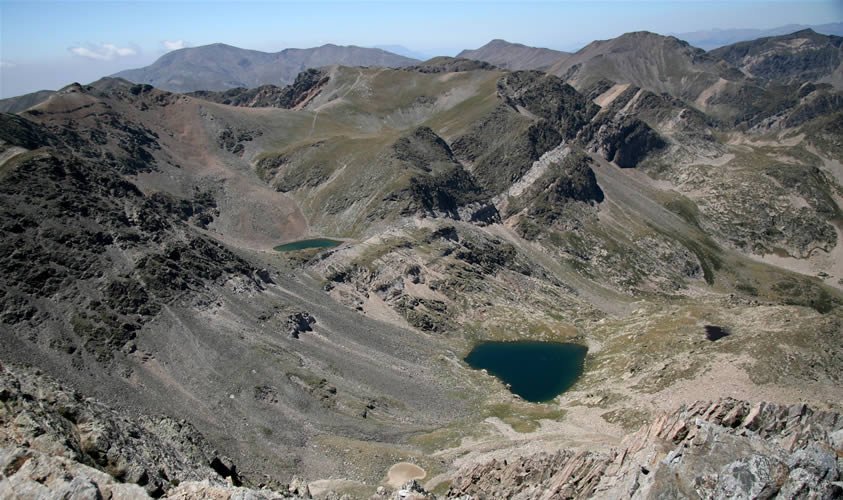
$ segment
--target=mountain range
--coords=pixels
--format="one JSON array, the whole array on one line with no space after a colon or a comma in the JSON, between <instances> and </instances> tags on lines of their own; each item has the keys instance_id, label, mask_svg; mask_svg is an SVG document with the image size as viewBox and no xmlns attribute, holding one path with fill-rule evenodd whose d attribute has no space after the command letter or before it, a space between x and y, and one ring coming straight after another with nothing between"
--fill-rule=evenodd
<instances>
[{"instance_id":1,"label":"mountain range","mask_svg":"<svg viewBox=\"0 0 843 500\"><path fill-rule=\"evenodd\" d=\"M119 72L113 76L140 83L149 84L161 89L179 92L202 90L223 90L238 87L254 87L267 84L284 85L291 83L298 74L306 69L332 65L360 66L402 67L416 64L417 60L399 55L380 49L328 44L311 49L287 49L274 53L243 49L223 44L214 44L198 47L186 48L169 52L147 67Z\"/></svg>"},{"instance_id":2,"label":"mountain range","mask_svg":"<svg viewBox=\"0 0 843 500\"><path fill-rule=\"evenodd\" d=\"M705 51L676 38L641 31L593 43L570 55L496 40L478 50L422 62L374 50L331 46L270 54L215 45L172 52L146 69L2 102L0 132L0 496L227 498L592 498L839 497L843 440L843 99L840 86L841 38L805 30ZM525 401L493 373L472 369L464 359L478 342L572 342L588 349L580 377L570 389L541 404Z\"/></svg>"},{"instance_id":3,"label":"mountain range","mask_svg":"<svg viewBox=\"0 0 843 500\"><path fill-rule=\"evenodd\" d=\"M785 35L806 29L810 29L821 34L828 35L843 36L843 23L836 22L817 25L807 25L791 24L769 29L718 29L679 33L671 35L688 42L692 45L706 50L710 50L739 42L748 41L755 39Z\"/></svg>"}]
</instances>

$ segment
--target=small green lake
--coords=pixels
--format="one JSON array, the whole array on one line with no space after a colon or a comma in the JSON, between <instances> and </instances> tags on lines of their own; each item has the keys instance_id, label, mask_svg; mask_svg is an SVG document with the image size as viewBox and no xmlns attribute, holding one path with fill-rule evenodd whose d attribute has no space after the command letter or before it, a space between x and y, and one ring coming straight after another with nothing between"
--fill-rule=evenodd
<instances>
[{"instance_id":1,"label":"small green lake","mask_svg":"<svg viewBox=\"0 0 843 500\"><path fill-rule=\"evenodd\" d=\"M517 342L485 342L477 345L464 360L474 369L484 369L510 386L510 391L528 401L535 402L545 402L551 400L571 387L582 374L587 348L581 345L569 343L529 341Z\"/></svg>"},{"instance_id":2,"label":"small green lake","mask_svg":"<svg viewBox=\"0 0 843 500\"><path fill-rule=\"evenodd\" d=\"M334 247L342 243L341 241L323 238L317 238L315 239L308 239L291 242L274 247L274 250L280 252L287 252L317 248L329 248Z\"/></svg>"}]
</instances>

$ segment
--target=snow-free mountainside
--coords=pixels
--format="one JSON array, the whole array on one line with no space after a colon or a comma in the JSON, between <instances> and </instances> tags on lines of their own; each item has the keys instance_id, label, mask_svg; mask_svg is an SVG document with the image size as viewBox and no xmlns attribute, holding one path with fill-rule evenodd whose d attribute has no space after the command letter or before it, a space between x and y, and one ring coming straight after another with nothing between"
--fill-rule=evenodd
<instances>
[{"instance_id":1,"label":"snow-free mountainside","mask_svg":"<svg viewBox=\"0 0 843 500\"><path fill-rule=\"evenodd\" d=\"M0 149L0 497L43 498L470 498L835 498L843 495L843 121L842 38L805 30L704 51L676 38L641 31L593 43L571 54L495 40L483 48L421 62L376 49L332 46L267 54L219 44L171 52L148 68L0 102ZM545 404L526 402L495 377L469 367L463 359L479 341L535 340L569 342L588 347L583 373L571 389ZM283 243L328 238L322 248L278 252Z\"/></svg>"}]
</instances>

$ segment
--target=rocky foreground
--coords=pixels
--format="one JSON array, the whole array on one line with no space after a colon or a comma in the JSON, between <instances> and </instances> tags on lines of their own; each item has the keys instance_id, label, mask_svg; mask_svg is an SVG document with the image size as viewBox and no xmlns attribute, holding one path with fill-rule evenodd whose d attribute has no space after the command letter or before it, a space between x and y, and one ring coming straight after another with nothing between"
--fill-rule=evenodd
<instances>
[{"instance_id":1,"label":"rocky foreground","mask_svg":"<svg viewBox=\"0 0 843 500\"><path fill-rule=\"evenodd\" d=\"M802 404L787 406L770 403L752 403L728 399L715 402L698 402L659 417L653 423L626 437L618 448L609 454L563 450L555 453L480 464L460 471L447 494L451 497L467 495L473 498L550 499L571 498L839 498L843 493L843 416L835 412L815 411Z\"/></svg>"},{"instance_id":2,"label":"rocky foreground","mask_svg":"<svg viewBox=\"0 0 843 500\"><path fill-rule=\"evenodd\" d=\"M284 493L242 489L236 467L230 460L211 449L200 432L187 422L164 417L131 416L80 394L41 374L40 370L0 365L0 498L25 498L124 499L165 497L185 499L214 498L295 498L306 495L307 488L295 481L290 485L273 485Z\"/></svg>"},{"instance_id":3,"label":"rocky foreground","mask_svg":"<svg viewBox=\"0 0 843 500\"><path fill-rule=\"evenodd\" d=\"M466 499L507 498L515 499L610 498L837 498L843 496L843 414L827 411L816 411L803 404L789 406L727 399L716 402L698 402L664 415L627 437L610 453L562 450L555 453L518 457L467 466L455 473L445 497ZM311 498L308 486L298 479L289 484L271 483L241 487L235 464L208 447L202 435L192 425L165 417L130 416L84 396L29 368L4 366L0 372L0 498L120 498L236 499ZM413 481L395 493L381 486L372 498L437 498ZM326 498L341 498L328 491Z\"/></svg>"}]
</instances>

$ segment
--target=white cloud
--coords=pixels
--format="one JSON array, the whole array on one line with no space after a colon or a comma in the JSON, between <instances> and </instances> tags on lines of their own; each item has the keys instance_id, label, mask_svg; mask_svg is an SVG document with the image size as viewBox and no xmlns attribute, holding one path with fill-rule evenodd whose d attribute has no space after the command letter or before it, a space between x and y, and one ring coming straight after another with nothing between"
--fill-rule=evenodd
<instances>
[{"instance_id":1,"label":"white cloud","mask_svg":"<svg viewBox=\"0 0 843 500\"><path fill-rule=\"evenodd\" d=\"M188 42L181 40L165 40L161 42L165 49L169 51L181 49L185 48L189 46Z\"/></svg>"},{"instance_id":2,"label":"white cloud","mask_svg":"<svg viewBox=\"0 0 843 500\"><path fill-rule=\"evenodd\" d=\"M119 57L124 57L137 55L138 51L132 48L126 47L119 47L113 44L101 44L97 45L90 45L86 47L73 47L69 48L70 52L78 56L91 59L108 61L113 60Z\"/></svg>"},{"instance_id":3,"label":"white cloud","mask_svg":"<svg viewBox=\"0 0 843 500\"><path fill-rule=\"evenodd\" d=\"M16 66L16 64L9 61L6 61L0 60L0 68L12 68Z\"/></svg>"}]
</instances>

